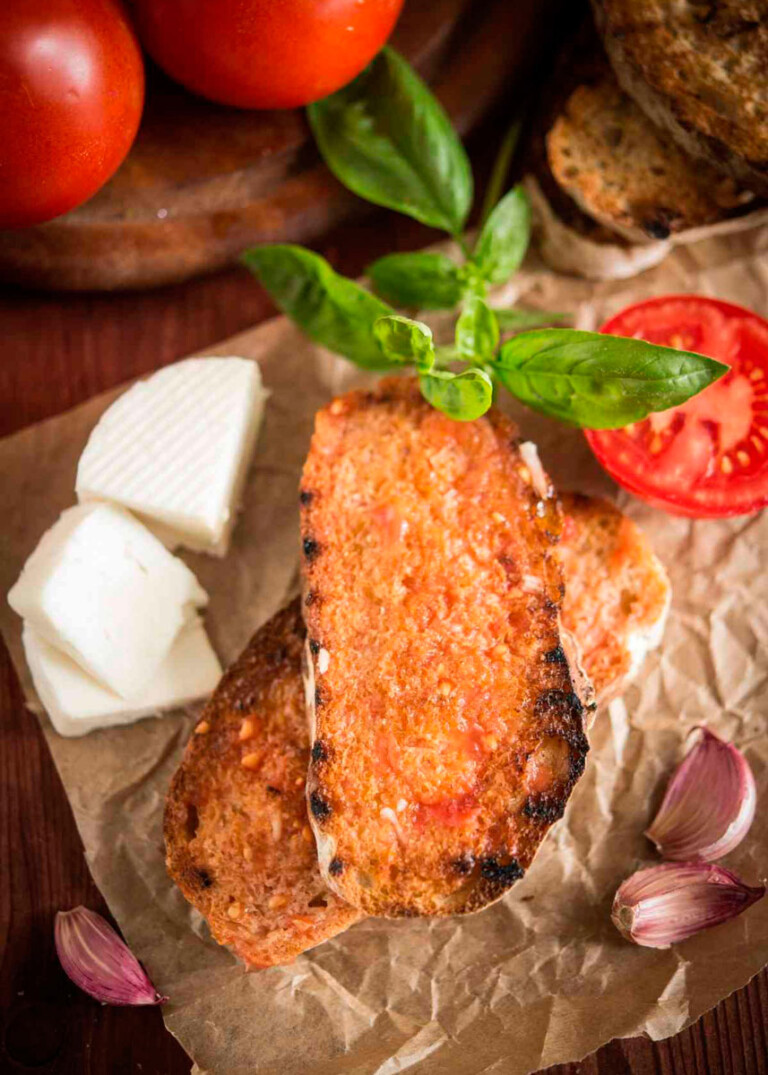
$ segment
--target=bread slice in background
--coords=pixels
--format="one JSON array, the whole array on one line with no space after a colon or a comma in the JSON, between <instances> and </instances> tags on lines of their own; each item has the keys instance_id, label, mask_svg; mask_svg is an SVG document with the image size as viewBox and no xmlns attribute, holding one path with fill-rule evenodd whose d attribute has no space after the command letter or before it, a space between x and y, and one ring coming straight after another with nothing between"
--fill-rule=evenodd
<instances>
[{"instance_id":1,"label":"bread slice in background","mask_svg":"<svg viewBox=\"0 0 768 1075\"><path fill-rule=\"evenodd\" d=\"M634 243L666 239L672 234L720 220L740 210L751 201L751 195L737 190L733 180L683 153L669 136L661 135L633 100L624 93L607 65L601 78L578 86L569 97L546 135L547 160L556 184L591 218Z\"/></svg>"},{"instance_id":2,"label":"bread slice in background","mask_svg":"<svg viewBox=\"0 0 768 1075\"><path fill-rule=\"evenodd\" d=\"M763 0L591 0L597 28L620 84L658 128L667 131L682 149L694 159L699 158L756 193L768 196L768 4Z\"/></svg>"},{"instance_id":3,"label":"bread slice in background","mask_svg":"<svg viewBox=\"0 0 768 1075\"><path fill-rule=\"evenodd\" d=\"M573 493L560 494L565 517L562 538L558 551L567 581L562 613L563 625L576 637L584 670L591 680L600 704L617 696L639 669L648 651L660 643L671 601L671 586L665 569L653 552L648 538L636 524L608 501Z\"/></svg>"},{"instance_id":4,"label":"bread slice in background","mask_svg":"<svg viewBox=\"0 0 768 1075\"><path fill-rule=\"evenodd\" d=\"M253 968L291 962L299 953L343 931L360 917L359 912L344 904L325 884L318 868L315 842L308 822L305 793L309 745L301 671L304 630L298 598L258 631L238 661L228 670L204 711L196 733L192 735L167 796L164 824L168 871L185 896L204 915L217 942L229 946L246 965Z\"/></svg>"},{"instance_id":5,"label":"bread slice in background","mask_svg":"<svg viewBox=\"0 0 768 1075\"><path fill-rule=\"evenodd\" d=\"M423 401L415 378L389 378L372 390L344 395L319 412L301 483L303 564L315 727L308 786L310 808L322 872L338 895L373 915L451 914L477 910L499 898L524 873L583 770L586 751L584 696L566 655L559 621L563 574L554 552L562 522L557 499L531 445L521 446L516 427L495 409L471 424L452 421Z\"/></svg>"}]
</instances>

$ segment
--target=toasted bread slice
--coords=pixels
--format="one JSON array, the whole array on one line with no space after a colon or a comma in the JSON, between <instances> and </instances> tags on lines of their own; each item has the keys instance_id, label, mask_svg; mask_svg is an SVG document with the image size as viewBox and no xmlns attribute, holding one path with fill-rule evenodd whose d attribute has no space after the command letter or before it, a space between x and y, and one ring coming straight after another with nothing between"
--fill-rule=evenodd
<instances>
[{"instance_id":1,"label":"toasted bread slice","mask_svg":"<svg viewBox=\"0 0 768 1075\"><path fill-rule=\"evenodd\" d=\"M604 500L567 492L560 497L565 517L561 543L558 549L566 580L566 591L562 609L562 623L577 639L583 668L592 682L599 702L606 702L620 693L625 684L638 670L648 651L660 643L671 600L671 587L667 574L644 533L616 507Z\"/></svg>"},{"instance_id":2,"label":"toasted bread slice","mask_svg":"<svg viewBox=\"0 0 768 1075\"><path fill-rule=\"evenodd\" d=\"M309 756L299 661L306 634L296 601L260 630L235 668L222 683L186 753L169 792L165 821L169 870L187 898L209 919L214 936L253 968L292 961L297 954L342 931L362 916L323 888L313 841L308 840L306 805L302 789L295 782L304 777ZM639 529L608 501L567 493L561 497L565 513L561 552L567 587L561 617L583 651L585 668L603 699L615 695L629 672L634 657L643 649L631 642L660 633L670 598L665 573ZM289 758L291 795L280 797L280 820L274 810L279 797L251 770L243 770L242 759L267 728L274 763ZM271 718L275 708L260 709L268 680L274 678L275 697L283 695L288 716L282 723ZM273 826L294 832L301 825L302 840L290 839L277 861ZM282 905L281 870L297 899L295 921L289 920L294 904L269 907L272 898ZM210 749L220 699L227 692L221 724L224 750ZM254 721L254 714L262 714L251 738L239 740L243 720ZM230 800L246 810L252 819L245 833L241 810L228 814ZM246 779L245 793L234 799L230 790ZM213 821L218 802L223 812L221 830ZM236 917L228 909L236 903L242 912Z\"/></svg>"},{"instance_id":3,"label":"toasted bread slice","mask_svg":"<svg viewBox=\"0 0 768 1075\"><path fill-rule=\"evenodd\" d=\"M526 870L552 821L558 816L583 768L587 748L583 702L564 650L559 620L563 573L553 551L562 524L558 502L531 445L520 446L516 427L496 410L472 423L453 422L426 404L414 378L390 378L371 391L351 392L319 412L301 486L306 623L308 629L314 735L307 790L322 872L338 895L369 913L389 916L450 914L477 910L499 898Z\"/></svg>"},{"instance_id":4,"label":"toasted bread slice","mask_svg":"<svg viewBox=\"0 0 768 1075\"><path fill-rule=\"evenodd\" d=\"M622 88L632 96L656 126L668 131L685 152L704 160L757 193L768 195L768 3L759 0L592 0L596 23Z\"/></svg>"},{"instance_id":5,"label":"toasted bread slice","mask_svg":"<svg viewBox=\"0 0 768 1075\"><path fill-rule=\"evenodd\" d=\"M557 183L587 215L632 242L667 239L671 234L727 218L752 200L751 194L738 191L732 179L724 177L703 162L695 162L668 137L659 133L635 102L622 91L609 68L598 81L576 87L546 136L548 164Z\"/></svg>"},{"instance_id":6,"label":"toasted bread slice","mask_svg":"<svg viewBox=\"0 0 768 1075\"><path fill-rule=\"evenodd\" d=\"M298 599L261 628L234 666L226 673L205 710L170 786L166 804L164 827L168 871L186 897L206 918L214 936L251 968L290 962L301 952L342 931L361 916L329 891L321 876L306 810L305 777L310 753L301 672L304 631Z\"/></svg>"}]
</instances>

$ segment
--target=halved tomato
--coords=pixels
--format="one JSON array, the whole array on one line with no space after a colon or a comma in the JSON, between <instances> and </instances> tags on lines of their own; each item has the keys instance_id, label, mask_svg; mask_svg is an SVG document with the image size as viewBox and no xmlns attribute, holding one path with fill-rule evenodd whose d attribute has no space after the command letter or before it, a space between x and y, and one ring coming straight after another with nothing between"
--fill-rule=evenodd
<instances>
[{"instance_id":1,"label":"halved tomato","mask_svg":"<svg viewBox=\"0 0 768 1075\"><path fill-rule=\"evenodd\" d=\"M607 321L600 330L604 333L635 338L701 353L729 364L732 368L724 377L681 406L652 415L642 421L618 430L586 430L587 440L598 459L612 477L627 490L671 513L699 517L717 517L755 513L768 504L768 321L740 306L706 297L682 295L655 298L628 307Z\"/></svg>"}]
</instances>

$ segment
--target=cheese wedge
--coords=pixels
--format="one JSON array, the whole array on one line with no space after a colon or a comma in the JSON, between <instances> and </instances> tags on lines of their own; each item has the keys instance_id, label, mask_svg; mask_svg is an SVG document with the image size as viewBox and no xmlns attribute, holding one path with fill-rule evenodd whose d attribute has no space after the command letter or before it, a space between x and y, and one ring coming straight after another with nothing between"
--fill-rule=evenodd
<instances>
[{"instance_id":1,"label":"cheese wedge","mask_svg":"<svg viewBox=\"0 0 768 1075\"><path fill-rule=\"evenodd\" d=\"M130 723L165 710L182 706L208 695L216 688L222 669L201 622L196 618L182 630L150 682L132 702L128 702L101 685L86 673L69 657L51 645L29 624L25 624L22 638L26 656L36 691L56 730L60 735L70 737L82 736L95 729Z\"/></svg>"},{"instance_id":2,"label":"cheese wedge","mask_svg":"<svg viewBox=\"0 0 768 1075\"><path fill-rule=\"evenodd\" d=\"M167 655L180 630L209 599L190 570L135 518L118 507L105 504L86 504L65 511L54 526L44 534L7 598L12 608L47 641L68 655L83 669L103 685L124 698L139 698Z\"/></svg>"},{"instance_id":3,"label":"cheese wedge","mask_svg":"<svg viewBox=\"0 0 768 1075\"><path fill-rule=\"evenodd\" d=\"M93 430L78 465L76 491L80 501L99 500L113 501L134 511L170 549L181 546L223 557L226 552L262 417L265 397L258 364L238 357L188 359L165 368L134 385L107 410Z\"/></svg>"}]
</instances>

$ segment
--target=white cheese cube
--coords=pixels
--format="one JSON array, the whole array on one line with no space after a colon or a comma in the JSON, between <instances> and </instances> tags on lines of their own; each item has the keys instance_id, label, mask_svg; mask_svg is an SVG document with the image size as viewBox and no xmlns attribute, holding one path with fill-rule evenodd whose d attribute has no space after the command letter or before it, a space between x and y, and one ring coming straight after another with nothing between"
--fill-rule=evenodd
<instances>
[{"instance_id":1,"label":"white cheese cube","mask_svg":"<svg viewBox=\"0 0 768 1075\"><path fill-rule=\"evenodd\" d=\"M146 380L136 383L107 410L93 430L77 467L76 492L81 501L97 499L113 501L131 509L171 548L180 546L221 556L226 553L263 412L265 396L257 363L237 357L189 359L164 368Z\"/></svg>"},{"instance_id":2,"label":"white cheese cube","mask_svg":"<svg viewBox=\"0 0 768 1075\"><path fill-rule=\"evenodd\" d=\"M46 710L56 731L64 737L82 736L93 730L132 722L167 709L179 707L206 696L214 690L221 675L221 667L200 621L196 619L182 630L150 682L132 702L128 702L99 684L66 655L51 645L28 624L24 626L23 643L27 660L39 698Z\"/></svg>"},{"instance_id":3,"label":"white cheese cube","mask_svg":"<svg viewBox=\"0 0 768 1075\"><path fill-rule=\"evenodd\" d=\"M43 638L70 656L77 664L106 687L125 698L137 698L155 674L183 625L193 618L196 609L207 604L207 595L185 564L170 553L155 536L127 512L108 504L87 504L68 509L40 541L8 596L9 603Z\"/></svg>"}]
</instances>

